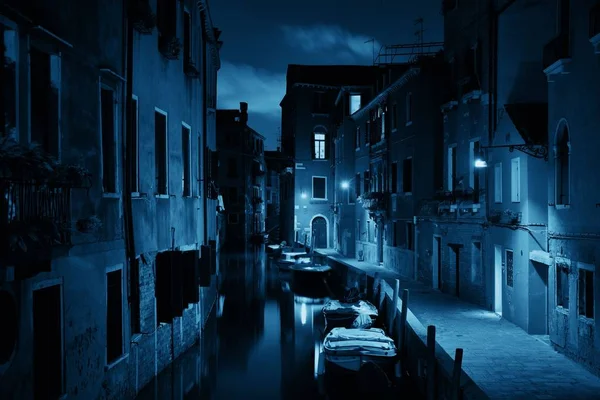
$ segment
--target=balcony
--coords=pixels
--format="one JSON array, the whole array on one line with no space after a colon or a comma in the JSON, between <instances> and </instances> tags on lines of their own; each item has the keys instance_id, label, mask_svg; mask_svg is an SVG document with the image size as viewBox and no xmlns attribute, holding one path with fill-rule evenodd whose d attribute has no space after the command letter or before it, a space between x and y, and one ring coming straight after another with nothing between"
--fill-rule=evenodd
<instances>
[{"instance_id":1,"label":"balcony","mask_svg":"<svg viewBox=\"0 0 600 400\"><path fill-rule=\"evenodd\" d=\"M589 38L590 42L593 46L596 54L600 54L600 3L591 8L589 15Z\"/></svg>"},{"instance_id":2,"label":"balcony","mask_svg":"<svg viewBox=\"0 0 600 400\"><path fill-rule=\"evenodd\" d=\"M149 3L149 0L135 0L131 2L130 15L134 29L143 34L151 34L153 30L156 25L156 15L152 13L152 9Z\"/></svg>"},{"instance_id":3,"label":"balcony","mask_svg":"<svg viewBox=\"0 0 600 400\"><path fill-rule=\"evenodd\" d=\"M42 261L51 259L52 247L59 245L71 245L71 188L65 185L56 186L27 182L22 182L3 179L0 182L0 195L2 200L0 204L0 246L3 255L1 260L7 265L21 265L29 267Z\"/></svg>"},{"instance_id":4,"label":"balcony","mask_svg":"<svg viewBox=\"0 0 600 400\"><path fill-rule=\"evenodd\" d=\"M380 192L366 192L358 198L364 209L369 212L371 218L379 217L383 217L387 211L388 197L388 193Z\"/></svg>"},{"instance_id":5,"label":"balcony","mask_svg":"<svg viewBox=\"0 0 600 400\"><path fill-rule=\"evenodd\" d=\"M159 35L159 50L163 56L165 58L169 60L177 60L181 51L181 44L179 39L173 35Z\"/></svg>"},{"instance_id":6,"label":"balcony","mask_svg":"<svg viewBox=\"0 0 600 400\"><path fill-rule=\"evenodd\" d=\"M544 72L547 76L548 82L552 82L551 77L555 75L564 74L568 74L569 72L568 66L571 62L570 47L570 36L565 33L561 33L544 46L543 51L543 64Z\"/></svg>"}]
</instances>

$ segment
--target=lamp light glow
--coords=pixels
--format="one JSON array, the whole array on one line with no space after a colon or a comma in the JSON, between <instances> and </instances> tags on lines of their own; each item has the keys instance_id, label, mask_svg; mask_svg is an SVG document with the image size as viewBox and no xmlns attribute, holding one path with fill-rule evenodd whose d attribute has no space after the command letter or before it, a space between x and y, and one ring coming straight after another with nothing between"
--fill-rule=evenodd
<instances>
[{"instance_id":1,"label":"lamp light glow","mask_svg":"<svg viewBox=\"0 0 600 400\"><path fill-rule=\"evenodd\" d=\"M484 160L479 158L475 160L474 167L477 168L486 168L487 166L487 162Z\"/></svg>"},{"instance_id":2,"label":"lamp light glow","mask_svg":"<svg viewBox=\"0 0 600 400\"><path fill-rule=\"evenodd\" d=\"M349 182L347 181L343 181L341 184L342 189L348 189L349 187Z\"/></svg>"},{"instance_id":3,"label":"lamp light glow","mask_svg":"<svg viewBox=\"0 0 600 400\"><path fill-rule=\"evenodd\" d=\"M301 196L301 198L306 199L307 197L307 196L306 192L302 191Z\"/></svg>"}]
</instances>

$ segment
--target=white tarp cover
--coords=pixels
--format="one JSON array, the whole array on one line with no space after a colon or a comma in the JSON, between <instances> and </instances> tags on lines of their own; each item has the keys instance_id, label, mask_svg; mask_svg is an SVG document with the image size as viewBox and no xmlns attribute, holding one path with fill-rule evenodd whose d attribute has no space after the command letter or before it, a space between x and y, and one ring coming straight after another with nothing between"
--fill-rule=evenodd
<instances>
[{"instance_id":1,"label":"white tarp cover","mask_svg":"<svg viewBox=\"0 0 600 400\"><path fill-rule=\"evenodd\" d=\"M302 272L327 272L331 270L331 266L314 265L312 264L306 265L306 263L302 263L300 264L296 264L291 267L291 269Z\"/></svg>"},{"instance_id":2,"label":"white tarp cover","mask_svg":"<svg viewBox=\"0 0 600 400\"><path fill-rule=\"evenodd\" d=\"M376 307L369 302L361 300L356 303L344 303L337 300L331 300L323 307L323 311L325 315L338 314L349 314L366 315L376 317L378 316L378 311Z\"/></svg>"},{"instance_id":3,"label":"white tarp cover","mask_svg":"<svg viewBox=\"0 0 600 400\"><path fill-rule=\"evenodd\" d=\"M356 329L334 328L326 337L324 341L324 349L326 353L337 355L345 354L350 355L365 355L391 357L396 355L396 348L393 340L385 335L384 331L378 328L362 329Z\"/></svg>"}]
</instances>

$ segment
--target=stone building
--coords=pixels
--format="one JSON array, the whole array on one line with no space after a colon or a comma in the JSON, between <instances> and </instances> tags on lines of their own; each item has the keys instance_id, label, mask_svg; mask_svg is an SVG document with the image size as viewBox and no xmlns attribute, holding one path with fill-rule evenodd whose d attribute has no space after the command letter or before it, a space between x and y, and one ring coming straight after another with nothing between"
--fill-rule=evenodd
<instances>
[{"instance_id":1,"label":"stone building","mask_svg":"<svg viewBox=\"0 0 600 400\"><path fill-rule=\"evenodd\" d=\"M285 226L285 222L293 219L293 204L290 210L282 206L281 197L288 198L290 191L294 163L284 156L279 148L275 151L265 151L266 176L265 180L266 198L266 210L265 227L266 231L269 235L269 242L279 244L283 240L291 240L282 235L283 230L281 226Z\"/></svg>"},{"instance_id":2,"label":"stone building","mask_svg":"<svg viewBox=\"0 0 600 400\"><path fill-rule=\"evenodd\" d=\"M335 121L330 111L334 108L335 100L342 86L356 86L367 85L372 82L373 66L322 66L288 65L286 93L281 102L282 114L282 150L284 154L293 157L295 163L293 192L289 199L282 199L282 207L288 206L293 195L294 213L294 241L319 248L327 248L332 245L334 204L333 200L332 147L335 130Z\"/></svg>"},{"instance_id":3,"label":"stone building","mask_svg":"<svg viewBox=\"0 0 600 400\"><path fill-rule=\"evenodd\" d=\"M217 170L210 157L216 145L214 114L220 43L205 2L163 0L135 2L130 10L122 3L9 1L0 7L0 26L3 32L2 100L3 129L2 163L1 187L4 193L1 207L3 255L0 261L0 307L13 316L2 323L12 334L2 344L0 363L0 398L39 398L67 396L71 398L121 398L133 396L176 357L196 342L215 299L216 250L216 193L210 184ZM34 151L26 151L31 142L41 145ZM21 146L9 145L6 138L14 138Z\"/></svg>"},{"instance_id":4,"label":"stone building","mask_svg":"<svg viewBox=\"0 0 600 400\"><path fill-rule=\"evenodd\" d=\"M231 247L242 246L252 240L257 244L262 243L265 233L265 177L266 171L264 151L264 137L248 126L248 104L241 102L239 110L217 110L217 143L219 164L222 171L219 177L219 185L226 207L227 213L226 243Z\"/></svg>"},{"instance_id":5,"label":"stone building","mask_svg":"<svg viewBox=\"0 0 600 400\"><path fill-rule=\"evenodd\" d=\"M548 308L550 337L554 345L575 359L581 361L596 370L600 370L600 332L595 323L600 300L598 265L600 258L600 223L599 204L600 178L592 167L597 161L597 152L600 140L596 132L600 117L598 113L600 77L595 73L598 63L600 36L600 10L596 1L563 1L558 2L558 15L555 20L555 36L549 39L543 48L543 72L547 75L548 101L548 136L549 152L547 181L548 205L548 251L550 256L548 272L549 302Z\"/></svg>"}]
</instances>

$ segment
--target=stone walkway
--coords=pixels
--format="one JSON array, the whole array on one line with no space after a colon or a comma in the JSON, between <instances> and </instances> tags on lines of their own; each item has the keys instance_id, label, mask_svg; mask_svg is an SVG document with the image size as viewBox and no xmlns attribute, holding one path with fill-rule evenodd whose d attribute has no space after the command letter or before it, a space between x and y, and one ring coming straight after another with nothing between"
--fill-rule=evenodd
<instances>
[{"instance_id":1,"label":"stone walkway","mask_svg":"<svg viewBox=\"0 0 600 400\"><path fill-rule=\"evenodd\" d=\"M417 282L400 279L401 289L409 289L409 298L408 307L424 326L436 325L436 340L452 358L456 348L464 348L463 369L480 388L492 399L532 399L585 400L600 399L600 379L541 340L528 334L517 326L501 318L497 314L427 287ZM318 250L317 252L343 264L363 271L372 276L377 272L387 280L398 278L397 274L382 267L342 256L329 250Z\"/></svg>"}]
</instances>

